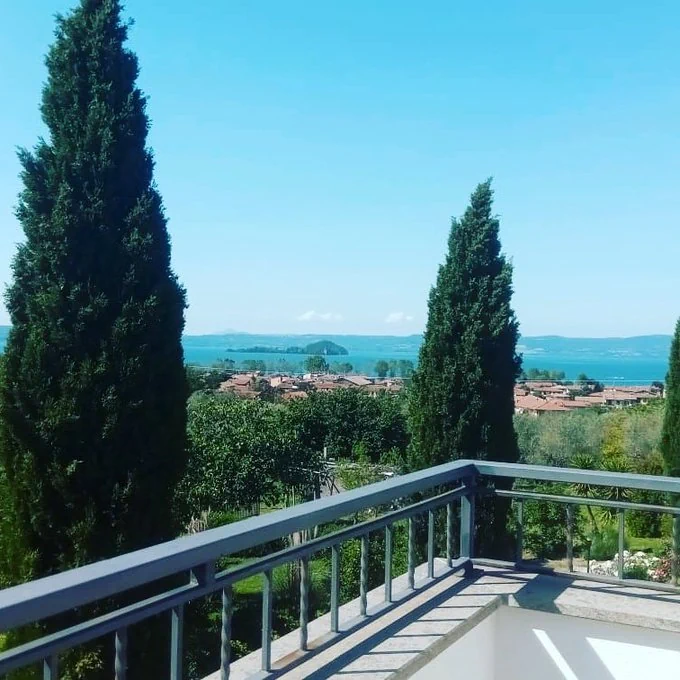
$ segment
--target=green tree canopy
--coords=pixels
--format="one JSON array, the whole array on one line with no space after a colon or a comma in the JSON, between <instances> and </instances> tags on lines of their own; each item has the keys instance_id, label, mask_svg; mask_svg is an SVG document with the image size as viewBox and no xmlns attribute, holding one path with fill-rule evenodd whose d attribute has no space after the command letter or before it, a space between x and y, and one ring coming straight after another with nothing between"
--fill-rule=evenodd
<instances>
[{"instance_id":1,"label":"green tree canopy","mask_svg":"<svg viewBox=\"0 0 680 680\"><path fill-rule=\"evenodd\" d=\"M666 400L661 442L661 449L663 457L665 474L675 476L680 476L680 320L678 320L670 351L669 368L666 380L666 389L665 394Z\"/></svg>"},{"instance_id":2,"label":"green tree canopy","mask_svg":"<svg viewBox=\"0 0 680 680\"><path fill-rule=\"evenodd\" d=\"M461 220L453 219L448 245L449 249L429 298L429 314L418 367L413 379L410 409L416 466L429 466L460 457L496 460L517 460L517 448L512 419L514 411L513 387L520 370L520 360L516 352L518 324L511 306L512 286L512 267L501 253L498 219L493 215L491 181L478 185Z\"/></svg>"},{"instance_id":3,"label":"green tree canopy","mask_svg":"<svg viewBox=\"0 0 680 680\"><path fill-rule=\"evenodd\" d=\"M403 457L409 440L402 396L388 394L373 396L354 389L340 389L328 393L312 392L307 399L293 401L287 404L288 422L295 432L294 438L307 449L322 451L324 446L328 447L331 456L350 459L358 449L362 450L372 462L377 462L390 452L396 452L397 457Z\"/></svg>"},{"instance_id":4,"label":"green tree canopy","mask_svg":"<svg viewBox=\"0 0 680 680\"><path fill-rule=\"evenodd\" d=\"M330 368L331 372L339 374L345 374L353 372L353 365L348 362L337 362L332 364Z\"/></svg>"},{"instance_id":5,"label":"green tree canopy","mask_svg":"<svg viewBox=\"0 0 680 680\"><path fill-rule=\"evenodd\" d=\"M375 365L375 373L377 377L382 378L386 377L390 368L390 364L385 360L378 360Z\"/></svg>"},{"instance_id":6,"label":"green tree canopy","mask_svg":"<svg viewBox=\"0 0 680 680\"><path fill-rule=\"evenodd\" d=\"M470 205L460 220L453 219L445 262L440 267L436 283L430 293L428 319L417 370L413 378L410 403L410 420L413 439L409 459L410 468L426 467L459 458L485 459L497 461L517 461L518 449L513 425L514 401L513 391L521 363L516 351L518 324L511 306L512 286L512 267L501 253L498 219L492 213L492 191L490 180L479 185L472 195ZM484 533L478 532L480 542L485 544L486 554L500 556L506 549L506 522L509 505L498 499L478 511L478 525L484 525Z\"/></svg>"},{"instance_id":7,"label":"green tree canopy","mask_svg":"<svg viewBox=\"0 0 680 680\"><path fill-rule=\"evenodd\" d=\"M184 519L208 509L228 510L262 501L272 501L282 492L281 484L308 491L315 481L314 470L318 469L322 447L307 447L305 442L298 439L286 410L262 401L225 398L221 395L196 394L189 401L188 431L190 448L190 463L181 484L179 497Z\"/></svg>"},{"instance_id":8,"label":"green tree canopy","mask_svg":"<svg viewBox=\"0 0 680 680\"><path fill-rule=\"evenodd\" d=\"M181 343L185 295L170 267L170 246L161 198L153 181L154 161L146 143L148 127L145 98L135 84L138 73L137 57L125 47L128 25L121 20L119 0L83 0L71 14L57 19L56 39L46 59L48 75L42 98L42 117L49 134L32 151L20 150L23 187L16 212L26 237L13 260L13 280L5 296L12 323L6 349L1 401L2 461L11 493L15 527L27 553L34 554L33 575L43 575L155 543L175 535L171 514L174 484L184 468L187 388Z\"/></svg>"},{"instance_id":9,"label":"green tree canopy","mask_svg":"<svg viewBox=\"0 0 680 680\"><path fill-rule=\"evenodd\" d=\"M329 368L328 363L323 356L318 355L309 356L305 361L304 366L305 370L309 373L324 373L328 372Z\"/></svg>"}]
</instances>

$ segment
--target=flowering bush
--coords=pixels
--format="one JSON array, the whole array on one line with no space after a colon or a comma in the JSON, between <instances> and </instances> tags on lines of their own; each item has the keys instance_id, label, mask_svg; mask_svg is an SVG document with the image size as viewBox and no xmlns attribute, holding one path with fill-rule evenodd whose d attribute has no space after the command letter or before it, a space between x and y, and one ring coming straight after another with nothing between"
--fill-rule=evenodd
<instances>
[{"instance_id":1,"label":"flowering bush","mask_svg":"<svg viewBox=\"0 0 680 680\"><path fill-rule=\"evenodd\" d=\"M630 578L639 578L659 582L668 582L670 578L670 556L658 557L639 551L634 554L624 550L623 557L624 573ZM597 561L592 559L589 564L590 573L607 576L618 576L618 552L612 560Z\"/></svg>"}]
</instances>

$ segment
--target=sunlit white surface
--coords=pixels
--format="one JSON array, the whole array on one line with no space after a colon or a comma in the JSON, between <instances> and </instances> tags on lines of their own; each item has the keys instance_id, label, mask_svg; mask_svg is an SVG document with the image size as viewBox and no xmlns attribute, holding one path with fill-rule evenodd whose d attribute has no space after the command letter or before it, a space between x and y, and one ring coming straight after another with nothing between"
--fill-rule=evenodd
<instances>
[{"instance_id":1,"label":"sunlit white surface","mask_svg":"<svg viewBox=\"0 0 680 680\"><path fill-rule=\"evenodd\" d=\"M587 641L604 664L614 680L639 680L644 677L651 678L672 678L680 676L680 651L597 638L587 638Z\"/></svg>"}]
</instances>

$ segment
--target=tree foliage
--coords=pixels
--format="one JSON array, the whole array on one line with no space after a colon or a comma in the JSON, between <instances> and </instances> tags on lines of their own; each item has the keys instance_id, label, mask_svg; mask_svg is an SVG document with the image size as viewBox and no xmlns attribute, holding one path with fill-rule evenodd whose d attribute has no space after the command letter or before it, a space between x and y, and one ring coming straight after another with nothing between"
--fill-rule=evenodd
<instances>
[{"instance_id":1,"label":"tree foliage","mask_svg":"<svg viewBox=\"0 0 680 680\"><path fill-rule=\"evenodd\" d=\"M324 373L328 372L329 368L328 363L324 357L320 355L312 355L305 360L304 365L305 370L309 373Z\"/></svg>"},{"instance_id":2,"label":"tree foliage","mask_svg":"<svg viewBox=\"0 0 680 680\"><path fill-rule=\"evenodd\" d=\"M512 267L501 253L498 220L492 215L492 184L488 181L478 186L462 219L453 219L445 262L440 266L436 284L430 293L428 320L418 368L414 375L411 393L410 414L413 436L412 467L423 467L462 457L497 460L517 460L517 448L512 419L514 411L513 388L520 369L520 360L516 352L518 325L511 306L512 284Z\"/></svg>"},{"instance_id":3,"label":"tree foliage","mask_svg":"<svg viewBox=\"0 0 680 680\"><path fill-rule=\"evenodd\" d=\"M190 452L189 464L180 487L180 495L184 519L209 508L215 511L246 507L255 503L271 501L283 492L283 487L294 486L303 491L311 489L314 479L313 471L318 469L321 449L310 442L311 446L297 438L283 407L260 401L226 398L221 395L196 394L189 400L188 419L188 432Z\"/></svg>"},{"instance_id":4,"label":"tree foliage","mask_svg":"<svg viewBox=\"0 0 680 680\"><path fill-rule=\"evenodd\" d=\"M348 362L335 362L330 367L330 372L337 374L347 374L353 372L353 365Z\"/></svg>"},{"instance_id":5,"label":"tree foliage","mask_svg":"<svg viewBox=\"0 0 680 680\"><path fill-rule=\"evenodd\" d=\"M565 372L560 370L551 370L535 368L531 367L522 372L521 377L524 379L534 381L538 380L559 382L565 380L566 376Z\"/></svg>"},{"instance_id":6,"label":"tree foliage","mask_svg":"<svg viewBox=\"0 0 680 680\"><path fill-rule=\"evenodd\" d=\"M154 159L145 144L149 125L145 98L135 84L138 68L136 56L126 48L127 26L121 21L119 0L84 0L69 16L57 18L56 39L46 59L48 74L40 109L50 136L31 151L20 150L23 187L16 212L26 237L13 260L13 280L5 296L12 323L6 348L1 403L2 462L11 494L13 521L26 554L34 554L33 575L42 575L155 543L174 535L170 514L174 484L184 465L186 383L181 342L185 296L170 266L170 246L161 198L153 181Z\"/></svg>"},{"instance_id":7,"label":"tree foliage","mask_svg":"<svg viewBox=\"0 0 680 680\"><path fill-rule=\"evenodd\" d=\"M388 394L372 396L355 389L342 389L326 393L311 393L308 399L294 401L287 405L288 416L298 438L311 448L328 448L329 454L334 457L355 459L361 454L374 463L378 462L389 452L400 458L405 454L409 439L402 397Z\"/></svg>"},{"instance_id":8,"label":"tree foliage","mask_svg":"<svg viewBox=\"0 0 680 680\"><path fill-rule=\"evenodd\" d=\"M666 380L666 402L661 441L661 449L664 461L664 468L667 475L680 476L680 320L678 320L670 351L669 368Z\"/></svg>"},{"instance_id":9,"label":"tree foliage","mask_svg":"<svg viewBox=\"0 0 680 680\"><path fill-rule=\"evenodd\" d=\"M380 378L385 378L387 375L390 368L389 363L385 360L378 360L376 363L374 368L376 376Z\"/></svg>"}]
</instances>

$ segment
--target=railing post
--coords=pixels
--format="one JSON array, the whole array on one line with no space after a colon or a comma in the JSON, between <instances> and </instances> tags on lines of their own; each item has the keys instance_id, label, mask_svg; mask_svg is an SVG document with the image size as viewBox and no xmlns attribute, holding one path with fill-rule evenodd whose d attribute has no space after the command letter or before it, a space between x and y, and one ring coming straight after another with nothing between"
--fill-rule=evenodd
<instances>
[{"instance_id":1,"label":"railing post","mask_svg":"<svg viewBox=\"0 0 680 680\"><path fill-rule=\"evenodd\" d=\"M522 562L523 558L523 524L524 504L523 500L519 499L517 507L516 547L516 563Z\"/></svg>"},{"instance_id":2,"label":"railing post","mask_svg":"<svg viewBox=\"0 0 680 680\"><path fill-rule=\"evenodd\" d=\"M366 616L367 612L368 571L369 541L369 536L367 534L361 537L360 579L360 612L361 616Z\"/></svg>"},{"instance_id":3,"label":"railing post","mask_svg":"<svg viewBox=\"0 0 680 680\"><path fill-rule=\"evenodd\" d=\"M384 598L385 602L392 602L392 562L393 540L393 526L388 524L385 528L385 585Z\"/></svg>"},{"instance_id":4,"label":"railing post","mask_svg":"<svg viewBox=\"0 0 680 680\"><path fill-rule=\"evenodd\" d=\"M300 625L300 650L307 650L308 643L309 597L309 557L303 557L300 561L300 615L299 619Z\"/></svg>"},{"instance_id":5,"label":"railing post","mask_svg":"<svg viewBox=\"0 0 680 680\"><path fill-rule=\"evenodd\" d=\"M673 584L677 586L680 580L680 515L674 515L673 518L672 530L673 538L673 546L671 558L671 567Z\"/></svg>"},{"instance_id":6,"label":"railing post","mask_svg":"<svg viewBox=\"0 0 680 680\"><path fill-rule=\"evenodd\" d=\"M427 571L429 580L434 578L434 537L435 519L434 510L428 510L428 535L427 556L428 564Z\"/></svg>"},{"instance_id":7,"label":"railing post","mask_svg":"<svg viewBox=\"0 0 680 680\"><path fill-rule=\"evenodd\" d=\"M58 666L58 659L57 655L53 655L43 660L43 680L58 680L59 675Z\"/></svg>"},{"instance_id":8,"label":"railing post","mask_svg":"<svg viewBox=\"0 0 680 680\"><path fill-rule=\"evenodd\" d=\"M408 522L408 569L407 574L408 584L408 588L412 590L415 588L415 525L413 517L409 517Z\"/></svg>"},{"instance_id":9,"label":"railing post","mask_svg":"<svg viewBox=\"0 0 680 680\"><path fill-rule=\"evenodd\" d=\"M261 656L261 662L262 670L266 672L271 671L271 643L272 621L272 581L273 577L271 569L263 573L262 610L262 633Z\"/></svg>"},{"instance_id":10,"label":"railing post","mask_svg":"<svg viewBox=\"0 0 680 680\"><path fill-rule=\"evenodd\" d=\"M233 590L230 583L222 591L221 651L220 656L220 680L229 680L230 672L231 648L231 631L233 607Z\"/></svg>"},{"instance_id":11,"label":"railing post","mask_svg":"<svg viewBox=\"0 0 680 680\"><path fill-rule=\"evenodd\" d=\"M170 676L171 680L182 680L183 676L182 664L183 658L183 634L184 612L184 605L179 605L171 609L171 653Z\"/></svg>"},{"instance_id":12,"label":"railing post","mask_svg":"<svg viewBox=\"0 0 680 680\"><path fill-rule=\"evenodd\" d=\"M624 557L625 535L625 509L620 509L618 513L618 579L624 579Z\"/></svg>"},{"instance_id":13,"label":"railing post","mask_svg":"<svg viewBox=\"0 0 680 680\"><path fill-rule=\"evenodd\" d=\"M331 609L330 613L331 617L331 631L335 633L339 632L339 608L340 574L340 544L336 544L331 547Z\"/></svg>"},{"instance_id":14,"label":"railing post","mask_svg":"<svg viewBox=\"0 0 680 680\"><path fill-rule=\"evenodd\" d=\"M471 488L465 495L461 496L460 523L460 557L465 558L472 559L474 555L474 538L475 516L475 501L474 478L469 478L464 481L464 486Z\"/></svg>"},{"instance_id":15,"label":"railing post","mask_svg":"<svg viewBox=\"0 0 680 680\"><path fill-rule=\"evenodd\" d=\"M574 516L574 509L573 505L566 505L566 537L567 541L566 548L566 552L568 571L572 572L574 571L573 564L573 538Z\"/></svg>"},{"instance_id":16,"label":"railing post","mask_svg":"<svg viewBox=\"0 0 680 680\"><path fill-rule=\"evenodd\" d=\"M449 502L446 507L447 508L446 531L446 556L448 569L451 569L453 561L453 516L454 514L453 503Z\"/></svg>"},{"instance_id":17,"label":"railing post","mask_svg":"<svg viewBox=\"0 0 680 680\"><path fill-rule=\"evenodd\" d=\"M126 680L127 662L127 628L121 628L115 632L115 649L114 672L115 680Z\"/></svg>"}]
</instances>

